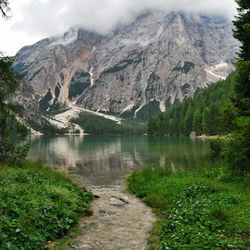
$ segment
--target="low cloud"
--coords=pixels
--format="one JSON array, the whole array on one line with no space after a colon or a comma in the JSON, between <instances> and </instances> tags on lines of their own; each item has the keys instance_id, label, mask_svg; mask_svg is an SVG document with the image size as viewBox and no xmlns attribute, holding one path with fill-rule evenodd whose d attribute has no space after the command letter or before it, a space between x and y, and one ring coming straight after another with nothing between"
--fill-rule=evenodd
<instances>
[{"instance_id":1,"label":"low cloud","mask_svg":"<svg viewBox=\"0 0 250 250\"><path fill-rule=\"evenodd\" d=\"M236 12L236 5L234 0L69 0L35 0L26 0L21 9L22 17L19 21L14 24L13 28L18 29L28 33L35 34L42 36L47 36L56 35L66 31L69 27L76 26L80 26L88 30L94 31L103 34L110 32L118 23L128 23L141 13L148 10L162 10L167 12L174 11L185 11L191 13L199 14L222 15L232 19Z\"/></svg>"}]
</instances>

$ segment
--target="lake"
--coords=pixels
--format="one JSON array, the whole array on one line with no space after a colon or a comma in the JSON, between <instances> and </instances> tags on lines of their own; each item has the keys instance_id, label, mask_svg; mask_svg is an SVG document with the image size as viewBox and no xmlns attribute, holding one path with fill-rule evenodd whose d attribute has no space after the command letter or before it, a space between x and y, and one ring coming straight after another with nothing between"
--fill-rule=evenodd
<instances>
[{"instance_id":1,"label":"lake","mask_svg":"<svg viewBox=\"0 0 250 250\"><path fill-rule=\"evenodd\" d=\"M124 176L133 170L141 167L146 164L153 165L167 166L173 171L183 171L191 169L196 169L200 168L210 160L211 156L209 142L200 140L192 140L188 138L152 137L137 137L97 136L65 136L57 137L37 136L30 139L30 148L28 158L32 160L39 160L59 170L65 171L71 174L79 177L89 186L108 186L113 185L120 181Z\"/></svg>"}]
</instances>

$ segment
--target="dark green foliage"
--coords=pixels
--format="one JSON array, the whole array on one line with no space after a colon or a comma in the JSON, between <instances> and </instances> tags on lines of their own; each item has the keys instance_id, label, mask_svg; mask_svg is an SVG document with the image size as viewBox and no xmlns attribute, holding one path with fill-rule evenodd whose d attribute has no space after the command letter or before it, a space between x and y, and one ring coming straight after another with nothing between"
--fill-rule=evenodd
<instances>
[{"instance_id":1,"label":"dark green foliage","mask_svg":"<svg viewBox=\"0 0 250 250\"><path fill-rule=\"evenodd\" d=\"M91 85L90 77L89 73L81 71L77 71L72 79L69 89L69 99L75 98L76 97L82 94L83 91Z\"/></svg>"},{"instance_id":2,"label":"dark green foliage","mask_svg":"<svg viewBox=\"0 0 250 250\"><path fill-rule=\"evenodd\" d=\"M187 109L185 115L183 123L184 129L184 133L187 134L191 131L192 131L193 121L193 103L194 102L190 101L190 104L189 104Z\"/></svg>"},{"instance_id":3,"label":"dark green foliage","mask_svg":"<svg viewBox=\"0 0 250 250\"><path fill-rule=\"evenodd\" d=\"M167 167L148 167L135 171L128 179L128 186L130 190L145 201L149 206L153 207L159 216L160 220L151 233L149 241L150 249L177 249L249 249L250 239L249 240L250 230L250 215L249 208L250 204L249 181L247 177L236 179L229 176L227 167L224 163L216 162L213 167L208 165L198 172L171 173Z\"/></svg>"},{"instance_id":4,"label":"dark green foliage","mask_svg":"<svg viewBox=\"0 0 250 250\"><path fill-rule=\"evenodd\" d=\"M39 102L39 108L41 112L47 115L50 114L50 115L57 114L61 112L67 108L67 107L66 103L62 103L58 102L59 90L58 86L56 86L55 91L55 95L54 99L50 89L47 92L42 98Z\"/></svg>"},{"instance_id":5,"label":"dark green foliage","mask_svg":"<svg viewBox=\"0 0 250 250\"><path fill-rule=\"evenodd\" d=\"M237 64L237 68L238 74L236 81L235 91L236 95L234 100L234 104L237 111L237 127L234 133L234 137L228 144L228 146L225 151L225 155L232 168L241 172L250 171L250 2L246 0L238 0L237 2L239 6L238 11L238 15L235 20L234 23L235 26L234 35L241 43L241 49L239 55L240 59Z\"/></svg>"},{"instance_id":6,"label":"dark green foliage","mask_svg":"<svg viewBox=\"0 0 250 250\"><path fill-rule=\"evenodd\" d=\"M51 101L53 97L50 89L45 95L39 102L39 107L42 112L46 112L51 105L50 106L49 101Z\"/></svg>"},{"instance_id":7,"label":"dark green foliage","mask_svg":"<svg viewBox=\"0 0 250 250\"><path fill-rule=\"evenodd\" d=\"M203 130L205 133L206 134L211 135L215 135L220 134L221 127L218 126L222 125L220 123L220 110L218 106L215 104L213 103L206 108L205 109L203 113L202 126L203 124Z\"/></svg>"},{"instance_id":8,"label":"dark green foliage","mask_svg":"<svg viewBox=\"0 0 250 250\"><path fill-rule=\"evenodd\" d=\"M237 126L238 130L234 133L232 139L227 142L227 145L224 150L223 155L227 161L228 161L232 168L235 172L245 173L250 171L250 117L241 117L237 119Z\"/></svg>"},{"instance_id":9,"label":"dark green foliage","mask_svg":"<svg viewBox=\"0 0 250 250\"><path fill-rule=\"evenodd\" d=\"M58 135L58 134L62 135L68 133L68 129L66 128L59 128L50 124L49 122L45 121L41 124L36 123L34 120L28 120L27 122L29 125L31 127L37 131L39 131L45 135Z\"/></svg>"},{"instance_id":10,"label":"dark green foliage","mask_svg":"<svg viewBox=\"0 0 250 250\"><path fill-rule=\"evenodd\" d=\"M196 132L198 135L202 134L202 116L201 109L199 108L197 108L194 113L193 116L192 130Z\"/></svg>"},{"instance_id":11,"label":"dark green foliage","mask_svg":"<svg viewBox=\"0 0 250 250\"><path fill-rule=\"evenodd\" d=\"M225 146L226 140L218 138L219 139L214 139L210 140L211 155L212 159L220 159L221 155L221 153L222 153Z\"/></svg>"},{"instance_id":12,"label":"dark green foliage","mask_svg":"<svg viewBox=\"0 0 250 250\"><path fill-rule=\"evenodd\" d=\"M250 41L249 39L250 35L250 2L247 0L236 0L236 1L239 6L238 11L239 13L234 22L233 22L235 27L234 32L234 37L240 41L241 41L241 50L239 54L241 59L247 62L250 58L250 45L249 47Z\"/></svg>"},{"instance_id":13,"label":"dark green foliage","mask_svg":"<svg viewBox=\"0 0 250 250\"><path fill-rule=\"evenodd\" d=\"M107 134L118 135L128 134L133 135L143 135L145 132L145 126L144 124L137 121L131 120L123 120L121 124L120 125L118 124L114 121L110 120L94 115L82 112L79 116L79 117L72 120L72 122L78 124L83 128L85 133L93 134L94 135L103 135Z\"/></svg>"},{"instance_id":14,"label":"dark green foliage","mask_svg":"<svg viewBox=\"0 0 250 250\"><path fill-rule=\"evenodd\" d=\"M14 59L15 58L9 57L0 57L0 84L1 82L0 89L0 101L2 106L3 104L3 103L9 96L13 94L18 90L19 86L19 76L14 72L13 71L12 66Z\"/></svg>"},{"instance_id":15,"label":"dark green foliage","mask_svg":"<svg viewBox=\"0 0 250 250\"><path fill-rule=\"evenodd\" d=\"M12 105L12 108L13 112L17 114L21 117L23 117L23 116L25 112L25 110L23 106L19 104L16 104Z\"/></svg>"},{"instance_id":16,"label":"dark green foliage","mask_svg":"<svg viewBox=\"0 0 250 250\"><path fill-rule=\"evenodd\" d=\"M236 96L234 100L234 103L238 111L240 116L250 116L250 57L248 61L239 61L237 64L237 69L239 73L237 79L236 78L237 83L235 87L235 90ZM249 45L250 47L250 42Z\"/></svg>"},{"instance_id":17,"label":"dark green foliage","mask_svg":"<svg viewBox=\"0 0 250 250\"><path fill-rule=\"evenodd\" d=\"M90 86L90 83L74 82L74 83L70 85L69 92L69 99L75 98L76 97L82 94L83 91Z\"/></svg>"},{"instance_id":18,"label":"dark green foliage","mask_svg":"<svg viewBox=\"0 0 250 250\"><path fill-rule=\"evenodd\" d=\"M236 111L234 106L232 102L227 102L220 110L220 118L219 116L220 122L220 130L224 132L226 134L231 132L235 129L235 125Z\"/></svg>"},{"instance_id":19,"label":"dark green foliage","mask_svg":"<svg viewBox=\"0 0 250 250\"><path fill-rule=\"evenodd\" d=\"M27 151L26 147L22 148L23 147L16 147L12 142L12 137L14 136L23 135L27 134L27 129L21 124L16 120L14 111L16 110L17 106L13 105L8 102L10 97L19 89L19 83L20 77L13 71L12 66L14 58L10 57L1 57L0 60L0 162L6 161L10 161L16 163L23 160L24 156Z\"/></svg>"},{"instance_id":20,"label":"dark green foliage","mask_svg":"<svg viewBox=\"0 0 250 250\"><path fill-rule=\"evenodd\" d=\"M163 113L160 114L148 122L147 130L148 134L153 135L157 134L164 135L188 135L194 130L198 135L203 134L213 135L218 134L223 134L231 132L235 126L234 122L236 115L235 109L231 101L234 96L234 87L237 75L237 73L232 73L225 81L221 81L196 94L193 98L188 98L182 103L177 103Z\"/></svg>"},{"instance_id":21,"label":"dark green foliage","mask_svg":"<svg viewBox=\"0 0 250 250\"><path fill-rule=\"evenodd\" d=\"M137 112L136 117L138 119L145 121L150 119L157 114L159 114L161 111L159 107L159 102L157 101L152 101L145 105Z\"/></svg>"},{"instance_id":22,"label":"dark green foliage","mask_svg":"<svg viewBox=\"0 0 250 250\"><path fill-rule=\"evenodd\" d=\"M80 214L90 214L90 203L92 199L92 194L74 184L71 180L64 176L40 165L34 163L21 169L1 166L0 171L0 209L1 213L0 220L0 249L44 249L45 244L50 240L53 240L63 236L68 232L69 228L78 221Z\"/></svg>"}]
</instances>

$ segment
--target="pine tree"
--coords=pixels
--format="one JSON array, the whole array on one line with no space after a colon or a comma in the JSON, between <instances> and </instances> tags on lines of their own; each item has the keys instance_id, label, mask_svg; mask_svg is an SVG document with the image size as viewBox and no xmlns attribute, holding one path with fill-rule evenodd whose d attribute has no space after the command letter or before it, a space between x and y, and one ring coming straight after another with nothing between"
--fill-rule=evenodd
<instances>
[{"instance_id":1,"label":"pine tree","mask_svg":"<svg viewBox=\"0 0 250 250\"><path fill-rule=\"evenodd\" d=\"M185 115L184 122L184 133L187 135L191 133L192 132L193 114L193 105L190 103L188 106L188 108Z\"/></svg>"},{"instance_id":2,"label":"pine tree","mask_svg":"<svg viewBox=\"0 0 250 250\"><path fill-rule=\"evenodd\" d=\"M4 57L0 51L0 161L9 161L13 163L19 163L26 156L28 148L27 145L22 147L18 147L12 142L12 138L20 134L25 135L27 131L26 127L18 122L16 119L15 113L13 111L16 107L10 101L11 96L16 93L19 88L20 77L13 70L12 66L14 59L13 57ZM10 10L9 5L9 0L0 0L0 14L2 14L3 18L8 18L7 14Z\"/></svg>"},{"instance_id":3,"label":"pine tree","mask_svg":"<svg viewBox=\"0 0 250 250\"><path fill-rule=\"evenodd\" d=\"M238 117L236 121L237 127L234 140L232 141L227 149L226 155L228 160L234 169L239 169L242 171L250 171L250 0L239 0L235 2L237 2L239 6L238 11L238 15L234 23L235 26L234 35L241 43L239 55L239 60L237 63L237 68L238 74L237 83L235 88L235 92L236 96L234 102L234 104L238 114Z\"/></svg>"},{"instance_id":4,"label":"pine tree","mask_svg":"<svg viewBox=\"0 0 250 250\"><path fill-rule=\"evenodd\" d=\"M235 26L234 35L241 43L239 55L240 59L237 64L237 69L239 73L235 90L236 94L235 105L238 110L240 116L250 116L250 1L246 0L238 0L237 2L239 6L238 10L239 14L234 22L233 22Z\"/></svg>"},{"instance_id":5,"label":"pine tree","mask_svg":"<svg viewBox=\"0 0 250 250\"><path fill-rule=\"evenodd\" d=\"M196 133L197 135L201 135L202 131L202 117L200 108L197 108L194 113L193 119L193 123L192 125L193 129Z\"/></svg>"},{"instance_id":6,"label":"pine tree","mask_svg":"<svg viewBox=\"0 0 250 250\"><path fill-rule=\"evenodd\" d=\"M221 107L220 112L220 118L219 116L220 122L220 127L219 125L222 134L226 134L230 133L235 130L235 124L236 114L234 105L230 102L228 100L228 102L224 104L225 105Z\"/></svg>"},{"instance_id":7,"label":"pine tree","mask_svg":"<svg viewBox=\"0 0 250 250\"><path fill-rule=\"evenodd\" d=\"M21 131L27 132L23 128L23 126L16 121L15 115L13 111L14 105L9 102L11 96L18 90L20 78L12 69L12 64L14 59L10 57L0 57L0 161L6 161L10 160L15 163L22 159L26 155L27 147L19 147L15 146L12 142L12 137L17 136Z\"/></svg>"}]
</instances>

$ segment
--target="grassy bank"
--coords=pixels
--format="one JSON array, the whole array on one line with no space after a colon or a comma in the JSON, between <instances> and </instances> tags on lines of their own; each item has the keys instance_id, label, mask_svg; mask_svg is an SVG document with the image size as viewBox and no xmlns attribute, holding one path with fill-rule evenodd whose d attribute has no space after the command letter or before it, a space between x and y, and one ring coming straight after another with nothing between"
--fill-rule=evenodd
<instances>
[{"instance_id":1,"label":"grassy bank","mask_svg":"<svg viewBox=\"0 0 250 250\"><path fill-rule=\"evenodd\" d=\"M250 249L250 189L249 177L233 177L228 174L227 167L222 163L218 163L211 167L206 167L206 170L199 172L192 172L170 173L169 168L155 167L146 167L133 173L128 179L128 189L139 197L144 199L145 203L152 207L159 216L159 222L152 231L149 241L151 249Z\"/></svg>"},{"instance_id":2,"label":"grassy bank","mask_svg":"<svg viewBox=\"0 0 250 250\"><path fill-rule=\"evenodd\" d=\"M37 163L28 163L24 168L19 168L0 166L0 249L43 249L48 241L60 238L67 234L70 228L76 224L81 214L90 214L90 205L92 198L92 194L81 188L63 175L56 172Z\"/></svg>"}]
</instances>

